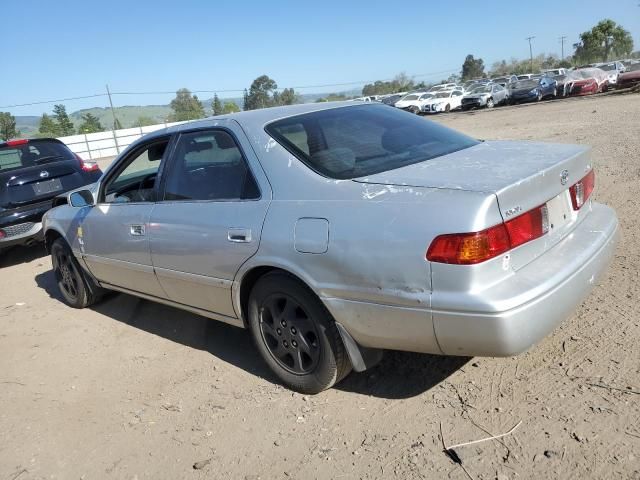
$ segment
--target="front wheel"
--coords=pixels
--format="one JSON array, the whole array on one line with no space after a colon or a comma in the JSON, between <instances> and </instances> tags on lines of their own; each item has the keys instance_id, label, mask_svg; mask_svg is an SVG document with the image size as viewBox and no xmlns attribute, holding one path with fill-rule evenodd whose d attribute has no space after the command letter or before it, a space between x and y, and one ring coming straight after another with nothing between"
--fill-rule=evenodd
<instances>
[{"instance_id":1,"label":"front wheel","mask_svg":"<svg viewBox=\"0 0 640 480\"><path fill-rule=\"evenodd\" d=\"M260 354L271 369L286 386L301 393L315 394L331 387L345 377L351 370L351 365L334 320L316 295L304 285L286 273L274 272L263 276L256 284L250 293L248 313L249 326Z\"/></svg>"},{"instance_id":2,"label":"front wheel","mask_svg":"<svg viewBox=\"0 0 640 480\"><path fill-rule=\"evenodd\" d=\"M450 105L448 104L447 104L444 111L446 112L444 113L450 113L451 109Z\"/></svg>"},{"instance_id":3,"label":"front wheel","mask_svg":"<svg viewBox=\"0 0 640 480\"><path fill-rule=\"evenodd\" d=\"M489 109L493 108L495 106L493 98L490 98L487 100L486 107Z\"/></svg>"},{"instance_id":4,"label":"front wheel","mask_svg":"<svg viewBox=\"0 0 640 480\"><path fill-rule=\"evenodd\" d=\"M51 253L53 270L59 290L63 298L68 305L74 308L84 308L89 306L96 302L100 297L102 290L96 286L90 285L86 277L71 250L67 244L61 237L53 242L51 249Z\"/></svg>"},{"instance_id":5,"label":"front wheel","mask_svg":"<svg viewBox=\"0 0 640 480\"><path fill-rule=\"evenodd\" d=\"M412 106L411 108L410 106L410 111L415 114L418 115L420 112L420 108L416 106Z\"/></svg>"}]
</instances>

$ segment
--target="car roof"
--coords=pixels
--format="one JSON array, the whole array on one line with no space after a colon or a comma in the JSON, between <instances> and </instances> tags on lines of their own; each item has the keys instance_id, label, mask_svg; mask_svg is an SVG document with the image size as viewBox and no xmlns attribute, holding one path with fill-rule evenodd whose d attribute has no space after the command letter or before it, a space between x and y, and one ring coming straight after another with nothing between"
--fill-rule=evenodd
<instances>
[{"instance_id":1,"label":"car roof","mask_svg":"<svg viewBox=\"0 0 640 480\"><path fill-rule=\"evenodd\" d=\"M333 102L310 103L266 108L263 109L244 111L231 114L226 114L194 121L190 121L177 125L172 126L152 132L143 137L146 140L152 138L194 129L219 126L221 120L226 120L230 119L235 120L242 125L243 124L259 127L276 120L293 116L312 112L354 106L363 106L380 105L376 102L339 101Z\"/></svg>"}]
</instances>

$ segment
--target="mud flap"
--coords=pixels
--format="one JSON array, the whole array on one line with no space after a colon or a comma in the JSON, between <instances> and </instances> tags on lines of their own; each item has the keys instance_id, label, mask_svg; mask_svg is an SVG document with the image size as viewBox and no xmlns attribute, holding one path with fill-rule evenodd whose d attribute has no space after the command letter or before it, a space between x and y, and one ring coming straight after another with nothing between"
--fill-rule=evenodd
<instances>
[{"instance_id":1,"label":"mud flap","mask_svg":"<svg viewBox=\"0 0 640 480\"><path fill-rule=\"evenodd\" d=\"M376 365L382 359L384 350L380 349L377 349L360 346L340 323L336 322L337 327L344 345L346 349L354 371L361 372L366 370Z\"/></svg>"}]
</instances>

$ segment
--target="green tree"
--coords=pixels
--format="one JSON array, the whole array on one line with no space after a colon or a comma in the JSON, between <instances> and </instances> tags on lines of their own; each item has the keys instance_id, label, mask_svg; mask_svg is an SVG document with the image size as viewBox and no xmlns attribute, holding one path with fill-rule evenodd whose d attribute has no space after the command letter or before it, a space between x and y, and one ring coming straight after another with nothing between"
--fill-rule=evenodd
<instances>
[{"instance_id":1,"label":"green tree","mask_svg":"<svg viewBox=\"0 0 640 480\"><path fill-rule=\"evenodd\" d=\"M66 106L60 104L54 105L53 112L53 119L57 125L57 129L59 134L58 136L69 136L75 134L75 128L66 111Z\"/></svg>"},{"instance_id":2,"label":"green tree","mask_svg":"<svg viewBox=\"0 0 640 480\"><path fill-rule=\"evenodd\" d=\"M78 134L86 134L90 133L101 132L105 130L97 117L90 113L86 113L81 116L82 122L78 129Z\"/></svg>"},{"instance_id":3,"label":"green tree","mask_svg":"<svg viewBox=\"0 0 640 480\"><path fill-rule=\"evenodd\" d=\"M183 88L176 91L176 96L170 103L173 113L169 115L169 120L174 122L177 121L183 121L199 119L205 117L204 107L196 95L192 95L188 89Z\"/></svg>"},{"instance_id":4,"label":"green tree","mask_svg":"<svg viewBox=\"0 0 640 480\"><path fill-rule=\"evenodd\" d=\"M136 121L135 121L133 126L136 127L141 127L158 124L159 122L148 116L139 116Z\"/></svg>"},{"instance_id":5,"label":"green tree","mask_svg":"<svg viewBox=\"0 0 640 480\"><path fill-rule=\"evenodd\" d=\"M5 141L16 137L20 135L20 132L16 130L16 124L15 117L8 112L0 112L0 139Z\"/></svg>"},{"instance_id":6,"label":"green tree","mask_svg":"<svg viewBox=\"0 0 640 480\"><path fill-rule=\"evenodd\" d=\"M214 116L222 114L222 112L223 108L222 103L216 93L214 95L212 103L212 113Z\"/></svg>"},{"instance_id":7,"label":"green tree","mask_svg":"<svg viewBox=\"0 0 640 480\"><path fill-rule=\"evenodd\" d=\"M618 58L631 55L633 48L633 40L631 34L620 25L610 19L606 19L601 21L589 31L583 32L580 36L580 42L574 45L575 49L574 58L578 64L599 61L605 62L613 57Z\"/></svg>"},{"instance_id":8,"label":"green tree","mask_svg":"<svg viewBox=\"0 0 640 480\"><path fill-rule=\"evenodd\" d=\"M249 101L248 92L246 88L245 87L243 94L243 110L249 110Z\"/></svg>"},{"instance_id":9,"label":"green tree","mask_svg":"<svg viewBox=\"0 0 640 480\"><path fill-rule=\"evenodd\" d=\"M403 72L402 72L389 81L384 81L378 80L371 84L367 84L363 87L362 94L364 96L389 94L399 92L412 90L416 88L414 81Z\"/></svg>"},{"instance_id":10,"label":"green tree","mask_svg":"<svg viewBox=\"0 0 640 480\"><path fill-rule=\"evenodd\" d=\"M273 105L291 105L301 103L300 97L296 93L293 88L285 88L282 92L278 94L278 92L274 92L273 97Z\"/></svg>"},{"instance_id":11,"label":"green tree","mask_svg":"<svg viewBox=\"0 0 640 480\"><path fill-rule=\"evenodd\" d=\"M278 88L277 83L266 75L261 75L254 80L250 86L245 105L245 110L251 110L268 107L274 105L272 94Z\"/></svg>"},{"instance_id":12,"label":"green tree","mask_svg":"<svg viewBox=\"0 0 640 480\"><path fill-rule=\"evenodd\" d=\"M222 106L222 110L221 113L223 114L227 114L239 112L240 110L239 106L234 102L230 101L226 101Z\"/></svg>"},{"instance_id":13,"label":"green tree","mask_svg":"<svg viewBox=\"0 0 640 480\"><path fill-rule=\"evenodd\" d=\"M474 56L470 54L466 56L464 63L462 65L461 76L462 81L466 81L472 79L483 77L485 75L484 70L484 62L481 58L475 59Z\"/></svg>"},{"instance_id":14,"label":"green tree","mask_svg":"<svg viewBox=\"0 0 640 480\"><path fill-rule=\"evenodd\" d=\"M61 136L58 125L49 115L45 113L41 118L39 124L38 132L40 136L45 137L57 137Z\"/></svg>"}]
</instances>

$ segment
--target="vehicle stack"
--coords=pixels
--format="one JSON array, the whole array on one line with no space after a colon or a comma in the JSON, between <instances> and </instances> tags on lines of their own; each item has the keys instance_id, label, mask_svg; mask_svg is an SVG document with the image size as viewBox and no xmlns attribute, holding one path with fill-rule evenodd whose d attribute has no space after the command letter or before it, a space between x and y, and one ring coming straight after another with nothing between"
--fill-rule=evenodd
<instances>
[{"instance_id":1,"label":"vehicle stack","mask_svg":"<svg viewBox=\"0 0 640 480\"><path fill-rule=\"evenodd\" d=\"M571 69L563 68L547 69L538 73L514 74L490 78L478 78L467 81L462 84L446 83L435 85L428 89L382 95L372 95L355 99L356 101L379 102L417 114L447 113L457 110L467 110L517 104L528 102L539 102L546 99L556 99L601 93L613 88L630 88L640 83L640 62L632 60L591 64Z\"/></svg>"}]
</instances>

